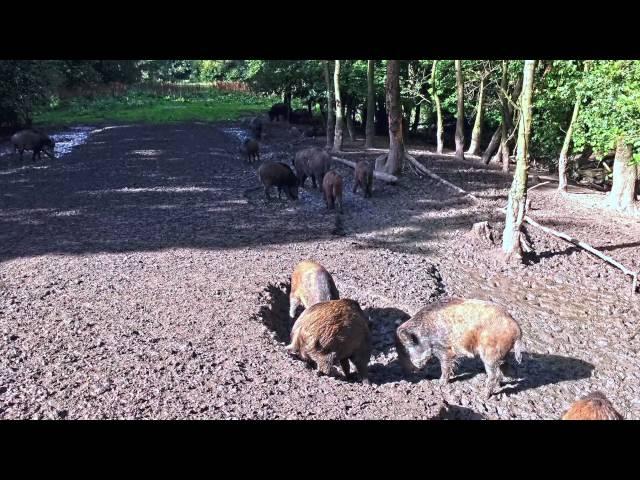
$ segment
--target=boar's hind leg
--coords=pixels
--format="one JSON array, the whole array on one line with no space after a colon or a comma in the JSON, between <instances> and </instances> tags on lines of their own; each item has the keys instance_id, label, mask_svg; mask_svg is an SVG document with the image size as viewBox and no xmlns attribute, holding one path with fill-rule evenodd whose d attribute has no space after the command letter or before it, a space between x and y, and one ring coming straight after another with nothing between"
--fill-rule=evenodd
<instances>
[{"instance_id":1,"label":"boar's hind leg","mask_svg":"<svg viewBox=\"0 0 640 480\"><path fill-rule=\"evenodd\" d=\"M358 186L358 182L356 179L354 182L353 193L355 194L357 191Z\"/></svg>"},{"instance_id":2,"label":"boar's hind leg","mask_svg":"<svg viewBox=\"0 0 640 480\"><path fill-rule=\"evenodd\" d=\"M501 376L500 366L499 362L484 362L487 375L486 390L486 397L490 398L494 391L499 387Z\"/></svg>"}]
</instances>

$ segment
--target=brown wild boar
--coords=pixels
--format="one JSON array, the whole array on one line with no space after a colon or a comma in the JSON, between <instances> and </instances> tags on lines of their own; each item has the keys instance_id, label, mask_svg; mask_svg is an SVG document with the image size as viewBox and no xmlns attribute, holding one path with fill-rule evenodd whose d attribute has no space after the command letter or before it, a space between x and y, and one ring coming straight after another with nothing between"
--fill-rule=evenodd
<instances>
[{"instance_id":1,"label":"brown wild boar","mask_svg":"<svg viewBox=\"0 0 640 480\"><path fill-rule=\"evenodd\" d=\"M294 324L291 334L291 343L285 348L290 352L298 356L305 361L311 360L316 363L319 374L329 375L335 362L339 362L346 377L349 378L350 372L349 359L353 362L363 383L369 384L368 375L368 365L371 353L371 336L367 320L357 301L346 299L341 299L318 303L305 310Z\"/></svg>"},{"instance_id":2,"label":"brown wild boar","mask_svg":"<svg viewBox=\"0 0 640 480\"><path fill-rule=\"evenodd\" d=\"M322 186L323 190L323 197L328 209L333 209L337 206L339 212L343 214L342 198L343 182L342 177L334 170L330 170L324 177Z\"/></svg>"},{"instance_id":3,"label":"brown wild boar","mask_svg":"<svg viewBox=\"0 0 640 480\"><path fill-rule=\"evenodd\" d=\"M372 188L374 176L373 175L373 165L369 162L365 160L361 160L357 162L355 169L355 177L353 191L354 195L356 192L358 187L361 187L365 198L372 196Z\"/></svg>"},{"instance_id":4,"label":"brown wild boar","mask_svg":"<svg viewBox=\"0 0 640 480\"><path fill-rule=\"evenodd\" d=\"M616 411L611 403L602 392L595 391L573 403L567 412L563 415L562 420L623 420L622 415Z\"/></svg>"},{"instance_id":5,"label":"brown wild boar","mask_svg":"<svg viewBox=\"0 0 640 480\"><path fill-rule=\"evenodd\" d=\"M499 306L486 301L456 298L428 305L415 314L410 320L398 327L396 334L396 344L399 361L406 371L422 369L433 355L439 359L441 368L441 383L446 384L452 374L456 358L460 356L472 357L479 355L483 362L487 373L486 394L489 398L499 385L502 375L500 368L507 354L513 349L517 363L521 362L522 349L521 330L519 326L506 310Z\"/></svg>"},{"instance_id":6,"label":"brown wild boar","mask_svg":"<svg viewBox=\"0 0 640 480\"><path fill-rule=\"evenodd\" d=\"M331 159L328 153L322 149L317 147L311 147L297 152L294 159L294 163L300 186L304 188L304 183L307 177L311 177L313 189L317 188L317 184L322 185L324 176L331 166Z\"/></svg>"},{"instance_id":7,"label":"brown wild boar","mask_svg":"<svg viewBox=\"0 0 640 480\"><path fill-rule=\"evenodd\" d=\"M286 164L278 162L265 162L258 168L258 175L264 187L266 198L270 200L269 190L275 185L278 189L278 198L281 198L281 192L284 191L291 200L298 200L298 182L296 177L291 168Z\"/></svg>"},{"instance_id":8,"label":"brown wild boar","mask_svg":"<svg viewBox=\"0 0 640 480\"><path fill-rule=\"evenodd\" d=\"M259 146L258 142L254 139L250 138L245 138L241 146L241 152L247 156L247 160L250 164L253 159L260 160L259 150Z\"/></svg>"},{"instance_id":9,"label":"brown wild boar","mask_svg":"<svg viewBox=\"0 0 640 480\"><path fill-rule=\"evenodd\" d=\"M307 260L297 264L293 272L291 279L290 308L289 315L293 319L299 305L302 304L305 309L317 303L339 299L339 294L331 275L323 266L318 263Z\"/></svg>"}]
</instances>

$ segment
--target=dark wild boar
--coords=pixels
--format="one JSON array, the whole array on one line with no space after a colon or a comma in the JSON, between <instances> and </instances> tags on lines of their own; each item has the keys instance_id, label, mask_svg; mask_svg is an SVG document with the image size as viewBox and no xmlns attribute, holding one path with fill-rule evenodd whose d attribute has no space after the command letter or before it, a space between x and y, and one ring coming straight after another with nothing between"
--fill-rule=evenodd
<instances>
[{"instance_id":1,"label":"dark wild boar","mask_svg":"<svg viewBox=\"0 0 640 480\"><path fill-rule=\"evenodd\" d=\"M287 164L276 162L265 162L258 168L258 175L264 187L267 200L270 200L269 190L274 186L278 188L278 198L281 198L281 192L284 191L291 200L298 200L298 182L296 177L291 168Z\"/></svg>"},{"instance_id":2,"label":"dark wild boar","mask_svg":"<svg viewBox=\"0 0 640 480\"><path fill-rule=\"evenodd\" d=\"M50 159L55 159L54 154L55 142L50 137L43 133L35 130L28 129L17 132L11 137L11 141L14 147L16 152L20 151L20 158L22 161L24 149L33 151L32 160L36 161L36 156L41 160L41 152L44 152Z\"/></svg>"},{"instance_id":3,"label":"dark wild boar","mask_svg":"<svg viewBox=\"0 0 640 480\"><path fill-rule=\"evenodd\" d=\"M293 319L300 304L306 309L317 303L339 299L339 294L331 275L323 266L316 262L307 260L297 264L293 272L291 279L290 308L289 315Z\"/></svg>"},{"instance_id":4,"label":"dark wild boar","mask_svg":"<svg viewBox=\"0 0 640 480\"><path fill-rule=\"evenodd\" d=\"M277 103L272 106L268 113L271 122L275 120L278 121L287 119L288 109L287 105L283 103Z\"/></svg>"},{"instance_id":5,"label":"dark wild boar","mask_svg":"<svg viewBox=\"0 0 640 480\"><path fill-rule=\"evenodd\" d=\"M263 124L261 119L257 117L255 117L250 121L249 125L249 129L254 139L260 140L262 137Z\"/></svg>"},{"instance_id":6,"label":"dark wild boar","mask_svg":"<svg viewBox=\"0 0 640 480\"><path fill-rule=\"evenodd\" d=\"M369 384L368 375L368 365L371 353L371 336L366 318L357 301L346 299L341 299L318 303L304 311L294 324L291 334L291 343L285 348L305 361L311 360L316 363L319 373L329 375L335 362L339 362L346 377L349 378L350 372L349 359L353 362L363 383Z\"/></svg>"},{"instance_id":7,"label":"dark wild boar","mask_svg":"<svg viewBox=\"0 0 640 480\"><path fill-rule=\"evenodd\" d=\"M323 185L323 197L328 209L332 209L337 208L340 213L343 213L343 204L342 200L343 182L342 178L335 170L331 170L324 176Z\"/></svg>"},{"instance_id":8,"label":"dark wild boar","mask_svg":"<svg viewBox=\"0 0 640 480\"><path fill-rule=\"evenodd\" d=\"M487 373L486 396L490 397L498 386L502 376L501 367L507 354L514 348L516 362L520 363L522 353L521 328L504 308L489 302L456 298L433 304L424 307L396 330L396 345L400 364L408 371L422 369L433 355L439 359L442 372L440 382L445 385L449 380L457 357L464 356L472 358L479 354Z\"/></svg>"},{"instance_id":9,"label":"dark wild boar","mask_svg":"<svg viewBox=\"0 0 640 480\"><path fill-rule=\"evenodd\" d=\"M373 165L369 162L365 160L361 160L357 162L355 169L355 179L354 183L353 192L355 194L358 187L361 187L365 198L372 196L372 188L374 176L373 175Z\"/></svg>"},{"instance_id":10,"label":"dark wild boar","mask_svg":"<svg viewBox=\"0 0 640 480\"><path fill-rule=\"evenodd\" d=\"M317 147L312 147L298 151L295 155L294 163L300 186L304 188L304 183L307 177L311 177L313 189L317 188L317 184L322 184L324 176L331 166L331 159L328 153L322 149Z\"/></svg>"},{"instance_id":11,"label":"dark wild boar","mask_svg":"<svg viewBox=\"0 0 640 480\"><path fill-rule=\"evenodd\" d=\"M573 403L567 412L563 415L562 420L623 420L622 415L616 411L611 403L602 392L595 391Z\"/></svg>"}]
</instances>

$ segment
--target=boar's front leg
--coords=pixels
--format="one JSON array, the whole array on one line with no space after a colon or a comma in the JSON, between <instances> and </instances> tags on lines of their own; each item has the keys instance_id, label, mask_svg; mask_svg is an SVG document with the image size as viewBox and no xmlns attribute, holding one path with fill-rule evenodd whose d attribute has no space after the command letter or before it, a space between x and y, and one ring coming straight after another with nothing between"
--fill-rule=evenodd
<instances>
[{"instance_id":1,"label":"boar's front leg","mask_svg":"<svg viewBox=\"0 0 640 480\"><path fill-rule=\"evenodd\" d=\"M349 360L348 358L340 360L340 363L345 376L345 378L349 379L350 377L350 365Z\"/></svg>"},{"instance_id":2,"label":"boar's front leg","mask_svg":"<svg viewBox=\"0 0 640 480\"><path fill-rule=\"evenodd\" d=\"M434 352L436 356L440 362L441 370L440 385L446 385L451 377L453 371L454 363L455 356L445 351L441 351L439 352Z\"/></svg>"}]
</instances>

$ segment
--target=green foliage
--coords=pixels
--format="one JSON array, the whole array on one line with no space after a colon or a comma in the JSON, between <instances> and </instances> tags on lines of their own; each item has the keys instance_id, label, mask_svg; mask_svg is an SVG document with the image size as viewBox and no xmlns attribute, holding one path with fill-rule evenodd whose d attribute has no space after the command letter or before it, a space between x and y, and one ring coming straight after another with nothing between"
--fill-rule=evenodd
<instances>
[{"instance_id":1,"label":"green foliage","mask_svg":"<svg viewBox=\"0 0 640 480\"><path fill-rule=\"evenodd\" d=\"M583 62L574 60L551 61L546 64L539 63L533 101L533 111L531 145L530 152L534 157L552 162L557 162L557 158L562 146L571 118L576 98L576 92L583 77Z\"/></svg>"},{"instance_id":2,"label":"green foliage","mask_svg":"<svg viewBox=\"0 0 640 480\"><path fill-rule=\"evenodd\" d=\"M21 126L29 123L34 107L45 104L56 85L60 83L60 76L58 70L59 64L54 61L25 61L3 60L0 63L0 125Z\"/></svg>"},{"instance_id":3,"label":"green foliage","mask_svg":"<svg viewBox=\"0 0 640 480\"><path fill-rule=\"evenodd\" d=\"M615 61L599 61L592 61L580 87L584 97L582 107L574 138L577 146L591 145L597 154L602 155L614 149L619 137L634 147L634 160L638 162L637 155L640 150L640 62L627 60Z\"/></svg>"},{"instance_id":4,"label":"green foliage","mask_svg":"<svg viewBox=\"0 0 640 480\"><path fill-rule=\"evenodd\" d=\"M37 123L46 124L120 122L139 122L160 123L199 120L206 121L234 120L240 116L267 110L275 99L241 92L224 92L209 88L192 89L185 87L174 90L169 94L160 89L141 86L128 89L124 95L116 97L108 96L91 99L85 98L78 98L65 102L52 109L44 108L37 112L34 118Z\"/></svg>"}]
</instances>

